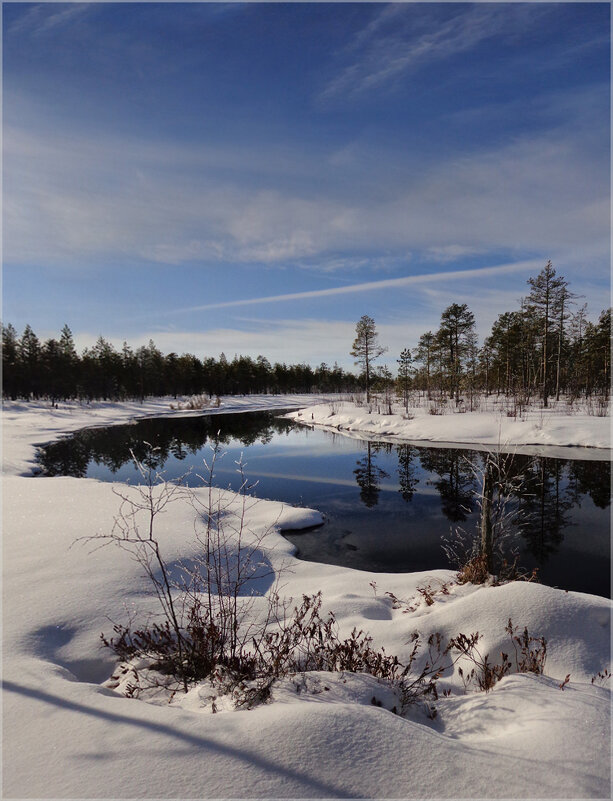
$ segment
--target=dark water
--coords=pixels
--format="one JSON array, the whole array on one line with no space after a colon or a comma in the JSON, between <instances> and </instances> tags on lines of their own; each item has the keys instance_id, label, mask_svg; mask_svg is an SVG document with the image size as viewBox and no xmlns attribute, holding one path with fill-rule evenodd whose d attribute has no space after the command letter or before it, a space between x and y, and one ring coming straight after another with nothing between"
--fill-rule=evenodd
<instances>
[{"instance_id":1,"label":"dark water","mask_svg":"<svg viewBox=\"0 0 613 801\"><path fill-rule=\"evenodd\" d=\"M166 479L175 479L190 470L203 474L203 459L210 460L212 446L220 446L225 455L216 462L214 484L238 489L241 481L235 462L243 456L246 473L256 496L316 508L326 515L326 525L310 531L286 534L304 559L381 572L418 571L450 566L440 543L455 526L472 533L479 517L475 497L480 485L473 469L483 463L483 453L464 449L429 448L364 441L299 426L264 412L150 420L127 425L87 430L40 449L39 460L45 474L91 477L107 481L139 481L129 453L163 471ZM528 570L538 567L540 580L553 586L610 596L610 462L514 455L512 459L513 474L522 476L523 486L511 494L512 545L519 554L519 564ZM192 473L187 482L196 485L200 480ZM149 443L157 449L153 454L144 443Z\"/></svg>"}]
</instances>

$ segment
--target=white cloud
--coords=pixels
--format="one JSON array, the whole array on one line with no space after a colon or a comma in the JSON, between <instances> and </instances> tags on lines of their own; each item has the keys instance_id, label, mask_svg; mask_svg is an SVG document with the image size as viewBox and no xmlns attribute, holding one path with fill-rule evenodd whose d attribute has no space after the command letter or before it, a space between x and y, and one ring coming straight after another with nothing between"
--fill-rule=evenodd
<instances>
[{"instance_id":1,"label":"white cloud","mask_svg":"<svg viewBox=\"0 0 613 801\"><path fill-rule=\"evenodd\" d=\"M461 158L448 157L403 180L387 167L396 160L401 169L403 152L383 154L364 145L366 171L338 166L331 175L329 163L297 152L293 161L299 165L289 182L283 168L292 160L289 153L258 146L259 174L245 166L253 157L253 149L201 146L197 148L52 133L42 123L39 131L6 128L4 140L4 260L19 263L43 262L49 265L141 258L176 265L186 261L282 264L308 261L340 267L360 259L397 258L419 253L441 262L489 251L532 253L554 258L570 250L580 254L599 242L609 242L609 184L599 143L603 131L555 129ZM382 160L386 170L383 180L380 173Z\"/></svg>"},{"instance_id":2,"label":"white cloud","mask_svg":"<svg viewBox=\"0 0 613 801\"><path fill-rule=\"evenodd\" d=\"M441 246L434 246L426 250L425 255L426 258L435 262L442 263L452 262L465 257L479 254L482 252L479 248L453 244Z\"/></svg>"},{"instance_id":3,"label":"white cloud","mask_svg":"<svg viewBox=\"0 0 613 801\"><path fill-rule=\"evenodd\" d=\"M529 3L512 4L506 3L478 3L456 7L449 16L449 9L442 20L434 2L431 9L421 5L418 16L412 3L398 3L383 8L355 37L343 54L349 62L328 83L319 96L319 101L325 102L341 97L378 89L405 75L410 70L448 58L458 53L469 51L482 41L502 35L513 35L518 29L524 30L528 21L549 11Z\"/></svg>"}]
</instances>

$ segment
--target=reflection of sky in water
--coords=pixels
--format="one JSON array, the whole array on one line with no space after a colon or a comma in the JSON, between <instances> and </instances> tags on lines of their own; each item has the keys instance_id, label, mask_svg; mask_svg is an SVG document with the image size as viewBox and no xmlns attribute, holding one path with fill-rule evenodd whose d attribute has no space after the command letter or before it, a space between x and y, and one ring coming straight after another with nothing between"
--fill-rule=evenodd
<instances>
[{"instance_id":1,"label":"reflection of sky in water","mask_svg":"<svg viewBox=\"0 0 613 801\"><path fill-rule=\"evenodd\" d=\"M138 481L139 477L130 462L122 463L130 447L145 440L158 444L167 457L162 467L166 479L175 479L192 469L189 484L199 485L197 474L209 478L203 459L211 462L212 452L206 438L215 437L218 430L233 434L220 448L214 471L214 484L239 489L241 480L235 463L242 458L245 474L257 497L318 508L326 517L325 525L310 532L287 534L303 558L386 572L425 570L448 566L440 543L454 524L473 532L477 523L476 511L455 522L450 518L469 502L478 486L473 480L469 460L479 461L483 456L465 449L401 447L375 443L275 421L271 415L261 414L221 416L213 423L197 417L181 422L152 421L127 427L113 427L113 450L106 450L111 434L103 431L84 439L77 453L78 472L71 472L70 440L48 449L62 454L57 470L75 475L86 475L108 481ZM579 493L580 507L571 498L568 462L549 462L548 526L554 509L562 510L560 526L518 541L521 547L521 564L529 568L539 565L544 582L607 595L609 580L609 509L598 509L587 495ZM602 474L600 492L606 503L609 487L604 485L608 463L580 463L588 480L594 482L594 468ZM562 464L556 495L563 500L562 507L555 507L555 464ZM102 463L87 462L89 452L97 454ZM116 466L115 473L106 464Z\"/></svg>"}]
</instances>

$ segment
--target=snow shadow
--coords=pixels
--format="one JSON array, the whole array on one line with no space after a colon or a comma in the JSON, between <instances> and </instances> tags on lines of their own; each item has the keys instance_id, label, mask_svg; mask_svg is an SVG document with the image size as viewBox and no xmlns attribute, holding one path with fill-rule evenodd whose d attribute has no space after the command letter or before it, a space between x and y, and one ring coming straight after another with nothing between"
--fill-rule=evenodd
<instances>
[{"instance_id":1,"label":"snow shadow","mask_svg":"<svg viewBox=\"0 0 613 801\"><path fill-rule=\"evenodd\" d=\"M32 635L36 656L67 669L78 681L99 684L107 679L112 671L115 660L102 657L84 659L72 658L62 652L70 643L76 634L77 629L66 624L44 626L34 631Z\"/></svg>"},{"instance_id":2,"label":"snow shadow","mask_svg":"<svg viewBox=\"0 0 613 801\"><path fill-rule=\"evenodd\" d=\"M257 549L240 552L230 550L220 561L223 579L219 588L215 576L215 572L212 568L210 573L211 591L216 594L233 592L233 588L239 583L239 597L262 596L274 585L276 576L271 562L263 551ZM166 572L171 584L180 589L188 589L196 583L206 587L207 564L206 557L176 560L166 565ZM161 580L162 575L160 570L156 575L156 579Z\"/></svg>"},{"instance_id":3,"label":"snow shadow","mask_svg":"<svg viewBox=\"0 0 613 801\"><path fill-rule=\"evenodd\" d=\"M197 750L200 755L207 753L213 760L216 756L230 758L251 767L255 767L280 778L298 783L304 790L304 796L317 795L324 798L346 798L355 797L353 793L348 792L339 786L316 779L311 773L304 773L296 768L289 768L254 753L240 750L200 735L194 735L171 726L98 708L75 702L39 689L31 688L5 679L2 686L5 691L17 694L76 713L91 716L115 724L123 724L150 731L181 742ZM100 688L99 694L117 697L112 691Z\"/></svg>"}]
</instances>

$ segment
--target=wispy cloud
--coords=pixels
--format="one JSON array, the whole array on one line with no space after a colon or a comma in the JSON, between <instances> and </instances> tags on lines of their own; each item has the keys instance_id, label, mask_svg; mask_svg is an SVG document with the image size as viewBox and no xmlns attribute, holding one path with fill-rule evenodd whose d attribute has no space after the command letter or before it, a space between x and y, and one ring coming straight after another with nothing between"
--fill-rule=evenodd
<instances>
[{"instance_id":1,"label":"wispy cloud","mask_svg":"<svg viewBox=\"0 0 613 801\"><path fill-rule=\"evenodd\" d=\"M51 34L62 26L69 25L91 14L96 7L89 3L80 3L76 2L63 5L45 2L31 6L25 13L10 25L9 31L10 35L25 34L35 37Z\"/></svg>"},{"instance_id":2,"label":"wispy cloud","mask_svg":"<svg viewBox=\"0 0 613 801\"><path fill-rule=\"evenodd\" d=\"M340 95L355 94L380 88L412 70L472 49L481 42L502 35L509 36L525 26L527 17L535 18L549 12L533 4L485 3L458 6L454 13L449 14L449 6L443 19L433 3L431 7L420 5L418 14L412 3L400 3L383 7L367 25L357 33L343 55L348 62L320 93L319 99L325 101Z\"/></svg>"},{"instance_id":3,"label":"wispy cloud","mask_svg":"<svg viewBox=\"0 0 613 801\"><path fill-rule=\"evenodd\" d=\"M599 131L551 130L462 158L447 157L404 182L392 177L370 195L363 187L371 183L370 173L331 175L326 165L300 154L300 172L311 172L308 189L297 173L289 185L278 178L291 158L263 145L258 150L263 167L260 176L241 169L222 171L214 163L240 164L245 157L242 147L183 147L143 141L57 133L42 121L37 132L6 127L4 141L4 259L15 263L78 264L115 259L144 259L165 264L243 262L266 264L326 264L328 270L343 269L362 260L399 259L420 252L438 262L473 254L505 250L554 256L572 249L578 253L599 241L609 241L609 184L603 169ZM374 151L368 156L372 169L391 154ZM319 192L311 187L315 175L322 179ZM402 165L402 153L392 155Z\"/></svg>"},{"instance_id":4,"label":"wispy cloud","mask_svg":"<svg viewBox=\"0 0 613 801\"><path fill-rule=\"evenodd\" d=\"M413 285L440 282L446 283L466 280L491 278L505 274L522 272L527 274L542 267L542 260L528 260L523 262L512 263L477 269L438 272L360 283L338 287L246 299L238 299L168 311L168 315L190 312L273 303L305 300L359 293L369 293L376 291L395 289Z\"/></svg>"},{"instance_id":5,"label":"wispy cloud","mask_svg":"<svg viewBox=\"0 0 613 801\"><path fill-rule=\"evenodd\" d=\"M426 259L440 263L452 262L466 257L480 254L482 252L480 248L453 244L436 246L427 249L424 255Z\"/></svg>"}]
</instances>

